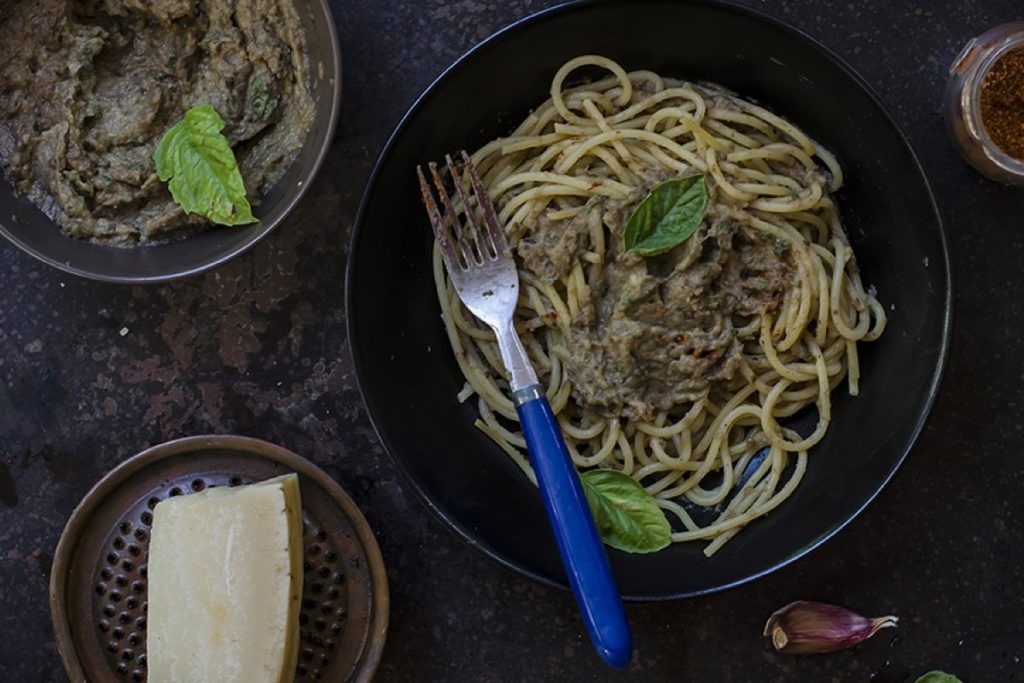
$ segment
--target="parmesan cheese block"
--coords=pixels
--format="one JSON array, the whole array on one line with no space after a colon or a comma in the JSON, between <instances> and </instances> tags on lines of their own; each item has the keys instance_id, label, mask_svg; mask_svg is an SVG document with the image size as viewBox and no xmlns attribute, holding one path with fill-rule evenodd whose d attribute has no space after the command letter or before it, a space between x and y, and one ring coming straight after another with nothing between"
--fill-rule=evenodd
<instances>
[{"instance_id":1,"label":"parmesan cheese block","mask_svg":"<svg viewBox=\"0 0 1024 683\"><path fill-rule=\"evenodd\" d=\"M298 477L292 474L248 486L210 489L190 495L166 499L155 506L148 565L148 683L291 683L297 663L299 602L302 590L302 524Z\"/></svg>"}]
</instances>

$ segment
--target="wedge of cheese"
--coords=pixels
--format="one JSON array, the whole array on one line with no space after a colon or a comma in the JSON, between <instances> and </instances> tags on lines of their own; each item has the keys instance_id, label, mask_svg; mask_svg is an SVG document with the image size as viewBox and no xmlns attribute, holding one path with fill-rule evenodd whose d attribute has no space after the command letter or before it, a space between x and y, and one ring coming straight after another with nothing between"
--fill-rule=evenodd
<instances>
[{"instance_id":1,"label":"wedge of cheese","mask_svg":"<svg viewBox=\"0 0 1024 683\"><path fill-rule=\"evenodd\" d=\"M301 505L297 475L291 474L256 484L231 488L217 488L161 501L154 510L148 565L148 683L290 683L294 676L298 646L298 621L302 581L302 534Z\"/></svg>"}]
</instances>

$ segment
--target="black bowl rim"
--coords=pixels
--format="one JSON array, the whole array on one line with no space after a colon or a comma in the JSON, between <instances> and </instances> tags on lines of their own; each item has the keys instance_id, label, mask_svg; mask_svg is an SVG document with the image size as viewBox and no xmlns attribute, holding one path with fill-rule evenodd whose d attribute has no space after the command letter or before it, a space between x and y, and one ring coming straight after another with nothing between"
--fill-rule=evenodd
<instances>
[{"instance_id":1,"label":"black bowl rim","mask_svg":"<svg viewBox=\"0 0 1024 683\"><path fill-rule=\"evenodd\" d=\"M114 276L98 271L72 266L68 263L55 258L27 244L0 222L0 234L16 247L40 261L65 273L90 280L119 284L153 284L173 281L197 275L220 266L246 252L260 242L284 221L307 192L313 180L318 174L334 139L340 114L342 83L342 60L338 35L327 0L315 0L327 24L330 41L330 58L333 62L335 77L331 110L326 133L316 153L316 157L309 173L302 178L296 194L285 206L284 210L276 220L265 224L249 239L218 258L210 259L194 267L157 275L127 276ZM140 248L159 248L160 245L154 245Z\"/></svg>"},{"instance_id":2,"label":"black bowl rim","mask_svg":"<svg viewBox=\"0 0 1024 683\"><path fill-rule=\"evenodd\" d=\"M812 543L797 550L787 558L741 579L707 588L660 595L622 595L623 599L633 602L658 602L712 594L745 584L770 574L800 559L834 537L860 515L891 481L919 439L934 406L947 368L953 325L953 281L949 239L942 211L927 174L906 133L871 86L837 53L804 31L763 11L734 3L730 0L683 0L682 4L714 7L737 13L771 25L814 49L837 66L868 95L905 145L923 183L935 217L940 239L943 272L946 283L939 357L926 397L901 454L895 459L887 474L857 509ZM523 30L552 16L574 11L584 6L616 4L624 0L570 0L513 21L467 51L441 72L413 103L393 130L378 157L366 182L350 237L345 279L346 327L359 392L374 430L405 485L415 492L417 498L454 535L497 564L545 585L567 590L567 584L539 574L523 564L503 556L485 545L451 519L446 512L434 503L395 454L395 449L388 435L382 431L367 396L365 371L362 352L354 328L355 289L354 268L371 194L380 173L405 127L439 86L483 49L513 33Z\"/></svg>"}]
</instances>

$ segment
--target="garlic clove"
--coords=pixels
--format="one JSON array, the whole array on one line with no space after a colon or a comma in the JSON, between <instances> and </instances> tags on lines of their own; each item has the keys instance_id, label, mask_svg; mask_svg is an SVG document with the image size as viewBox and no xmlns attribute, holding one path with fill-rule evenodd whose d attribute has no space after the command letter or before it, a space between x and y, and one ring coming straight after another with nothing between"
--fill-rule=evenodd
<instances>
[{"instance_id":1,"label":"garlic clove","mask_svg":"<svg viewBox=\"0 0 1024 683\"><path fill-rule=\"evenodd\" d=\"M870 619L839 606L809 601L796 601L781 608L770 616L764 628L764 635L770 637L773 645L777 651L789 654L808 654L830 652L853 646L871 637L880 629L897 625L898 619L894 615Z\"/></svg>"}]
</instances>

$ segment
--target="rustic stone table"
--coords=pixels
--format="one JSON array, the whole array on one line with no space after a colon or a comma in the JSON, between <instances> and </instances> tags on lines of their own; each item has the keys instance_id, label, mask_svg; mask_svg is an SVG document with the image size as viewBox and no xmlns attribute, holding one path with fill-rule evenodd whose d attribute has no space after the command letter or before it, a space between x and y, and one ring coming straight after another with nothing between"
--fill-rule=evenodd
<instances>
[{"instance_id":1,"label":"rustic stone table","mask_svg":"<svg viewBox=\"0 0 1024 683\"><path fill-rule=\"evenodd\" d=\"M542 0L460 1L331 0L345 58L342 122L325 168L290 220L250 253L204 276L164 286L122 287L77 280L42 265L4 243L0 251L0 682L66 681L52 639L46 589L55 543L72 508L94 482L114 465L148 445L191 433L237 433L270 440L310 457L345 486L365 512L380 541L392 584L391 627L378 681L496 682L565 680L746 682L755 681L908 681L929 668L943 668L973 682L1024 680L1024 458L1024 271L1024 190L997 186L969 170L946 141L940 106L947 67L967 38L1024 13L1016 0L909 1L769 0L747 3L785 19L829 45L866 77L905 128L929 172L947 215L955 262L956 338L941 397L918 447L881 497L844 532L808 557L764 579L722 594L682 602L628 606L637 644L634 663L624 675L605 669L590 649L570 596L507 572L458 542L405 491L372 432L355 386L344 326L343 275L347 241L362 186L387 135L416 94L462 52L506 23L553 3ZM855 649L831 656L796 658L773 655L760 633L765 618L776 606L801 598L825 599L903 618L900 626Z\"/></svg>"}]
</instances>

